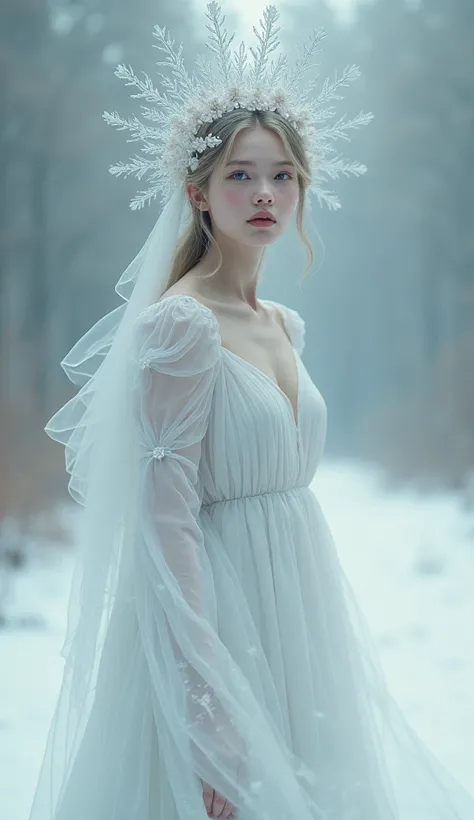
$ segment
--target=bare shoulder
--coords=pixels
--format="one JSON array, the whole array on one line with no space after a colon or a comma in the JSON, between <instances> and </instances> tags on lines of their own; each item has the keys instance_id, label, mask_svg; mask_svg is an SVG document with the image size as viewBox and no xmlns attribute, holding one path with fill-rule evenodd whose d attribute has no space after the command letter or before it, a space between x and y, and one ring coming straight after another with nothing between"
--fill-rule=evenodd
<instances>
[{"instance_id":1,"label":"bare shoulder","mask_svg":"<svg viewBox=\"0 0 474 820\"><path fill-rule=\"evenodd\" d=\"M194 284L192 278L187 278L184 276L177 282L168 288L160 297L158 301L160 301L168 297L175 295L184 295L192 297L199 302L205 307L212 310L212 304L202 295Z\"/></svg>"}]
</instances>

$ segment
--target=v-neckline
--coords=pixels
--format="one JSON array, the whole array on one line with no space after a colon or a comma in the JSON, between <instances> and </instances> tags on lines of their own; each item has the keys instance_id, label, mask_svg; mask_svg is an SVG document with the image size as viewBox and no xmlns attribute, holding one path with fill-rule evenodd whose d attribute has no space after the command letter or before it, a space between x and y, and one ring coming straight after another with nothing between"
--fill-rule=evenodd
<instances>
[{"instance_id":1,"label":"v-neckline","mask_svg":"<svg viewBox=\"0 0 474 820\"><path fill-rule=\"evenodd\" d=\"M217 326L217 330L219 337L221 351L225 351L232 356L242 364L246 366L272 385L275 390L284 400L289 411L296 433L299 433L300 415L301 408L300 397L300 387L301 375L299 365L299 356L294 346L288 333L287 333L290 343L293 355L296 375L296 412L289 397L281 388L278 383L262 370L248 360L223 345L219 321L213 310L205 305L195 297L190 294L181 294L177 293L164 297L160 301L174 298L187 298L197 302L198 305L212 316ZM283 312L282 317L283 323L286 329L286 321ZM259 301L275 304L269 300L261 300Z\"/></svg>"},{"instance_id":2,"label":"v-neckline","mask_svg":"<svg viewBox=\"0 0 474 820\"><path fill-rule=\"evenodd\" d=\"M221 344L221 350L226 352L255 372L262 378L273 386L276 391L285 401L291 416L295 428L298 432L300 420L300 382L301 376L299 368L299 359L294 347L291 345L295 363L296 377L297 388L296 386L296 414L292 403L289 397L281 388L274 379L248 360Z\"/></svg>"}]
</instances>

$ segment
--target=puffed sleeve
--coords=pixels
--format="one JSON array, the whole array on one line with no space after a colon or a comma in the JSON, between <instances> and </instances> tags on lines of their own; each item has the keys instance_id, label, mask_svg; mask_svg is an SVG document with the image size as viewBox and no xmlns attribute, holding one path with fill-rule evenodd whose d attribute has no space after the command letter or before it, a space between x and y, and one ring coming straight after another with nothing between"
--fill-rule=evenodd
<instances>
[{"instance_id":1,"label":"puffed sleeve","mask_svg":"<svg viewBox=\"0 0 474 820\"><path fill-rule=\"evenodd\" d=\"M185 604L201 617L208 617L199 559L203 551L203 535L197 520L201 503L197 490L201 443L207 429L214 388L220 362L220 345L217 321L211 312L190 298L182 296L176 299L168 298L152 306L140 316L136 330L136 374L134 396L134 413L137 423L140 458L142 463L140 496L142 507L141 532L149 551L148 560L155 561L158 542L171 580L178 585Z\"/></svg>"},{"instance_id":2,"label":"puffed sleeve","mask_svg":"<svg viewBox=\"0 0 474 820\"><path fill-rule=\"evenodd\" d=\"M193 770L216 789L225 775L235 780L242 753L241 743L209 680L218 672L217 648L219 641L213 628L210 603L206 598L206 589L212 588L199 519L200 501L198 475L202 441L208 426L214 388L221 361L219 328L215 315L191 297L181 295L164 299L142 312L136 324L134 359L133 411L136 422L140 463L137 521L134 549L135 596L141 640L149 669L154 712L161 743L168 747L170 757L182 755L177 775L184 786L187 746L189 742Z\"/></svg>"}]
</instances>

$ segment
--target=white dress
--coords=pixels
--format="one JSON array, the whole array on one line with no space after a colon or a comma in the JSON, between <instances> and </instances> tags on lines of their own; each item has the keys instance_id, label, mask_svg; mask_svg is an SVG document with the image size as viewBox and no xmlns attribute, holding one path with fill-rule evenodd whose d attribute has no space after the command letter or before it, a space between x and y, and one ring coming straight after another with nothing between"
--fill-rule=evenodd
<instances>
[{"instance_id":1,"label":"white dress","mask_svg":"<svg viewBox=\"0 0 474 820\"><path fill-rule=\"evenodd\" d=\"M199 773L199 748L209 750L215 711L203 712L208 693L195 697L201 685L195 668L185 680L191 696L185 707L197 712L181 723L182 702L176 694L180 674L189 671L203 635L196 623L186 632L188 609L205 619L220 639L215 666L228 661L242 692L252 696L273 727L281 745L300 762L308 791L321 811L310 815L285 802L285 785L275 781L258 815L243 807L237 816L243 820L297 820L301 817L328 820L474 820L474 800L456 783L418 740L385 689L370 637L341 567L330 532L311 484L323 453L326 431L326 404L302 362L305 326L298 312L277 303L293 346L298 377L297 417L289 399L267 374L222 346L216 315L191 296L176 294L148 307L140 316L131 364L142 469L140 506L131 562L122 572L122 603L118 598L102 658L94 706L55 820L172 820L207 817L202 805L198 813L190 773L179 767L177 749L190 725L197 726L193 756ZM256 718L255 748L262 754L262 780L281 770L275 747ZM199 667L209 689L212 663Z\"/></svg>"}]
</instances>

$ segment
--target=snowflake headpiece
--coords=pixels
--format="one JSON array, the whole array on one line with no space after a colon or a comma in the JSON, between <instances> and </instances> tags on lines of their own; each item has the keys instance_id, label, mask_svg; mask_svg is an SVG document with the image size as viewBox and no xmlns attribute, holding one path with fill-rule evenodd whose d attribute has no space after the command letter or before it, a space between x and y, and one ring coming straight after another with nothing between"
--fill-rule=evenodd
<instances>
[{"instance_id":1,"label":"snowflake headpiece","mask_svg":"<svg viewBox=\"0 0 474 820\"><path fill-rule=\"evenodd\" d=\"M143 123L137 116L125 119L115 113L104 112L103 117L108 124L131 131L130 142L143 142L141 150L145 156L135 155L129 163L120 163L109 168L114 175L134 175L139 179L150 174L150 188L139 193L131 200L131 209L139 209L159 196L166 202L177 185L184 182L189 170L196 170L202 152L220 145L221 139L210 133L204 138L196 136L203 123L213 123L225 113L237 109L276 111L288 120L301 136L309 158L312 174L311 191L332 210L341 207L336 193L324 189L325 179L337 179L341 174L360 176L367 170L363 164L349 161L337 154L333 143L339 138L350 140L347 131L369 123L373 114L362 112L350 120L344 115L335 122L328 122L337 115L331 101L342 99L340 89L361 76L356 65L347 66L340 76L325 80L320 89L315 91L320 75L305 76L316 66L325 32L321 29L314 30L290 68L286 56L280 55L269 63L269 57L279 46L277 22L279 15L274 5L266 6L259 28L252 28L257 39L256 47L247 49L243 41L237 51L230 50L233 39L224 28L225 17L216 1L207 5L208 30L210 34L206 44L215 57L212 63L199 56L196 61L196 73L189 74L183 65L182 45L176 50L167 30L155 25L154 32L158 48L166 57L156 65L168 68L169 76L159 73L162 90L158 90L147 75L140 80L129 66L119 65L114 73L138 91L130 96L143 99L154 107L142 106Z\"/></svg>"}]
</instances>

